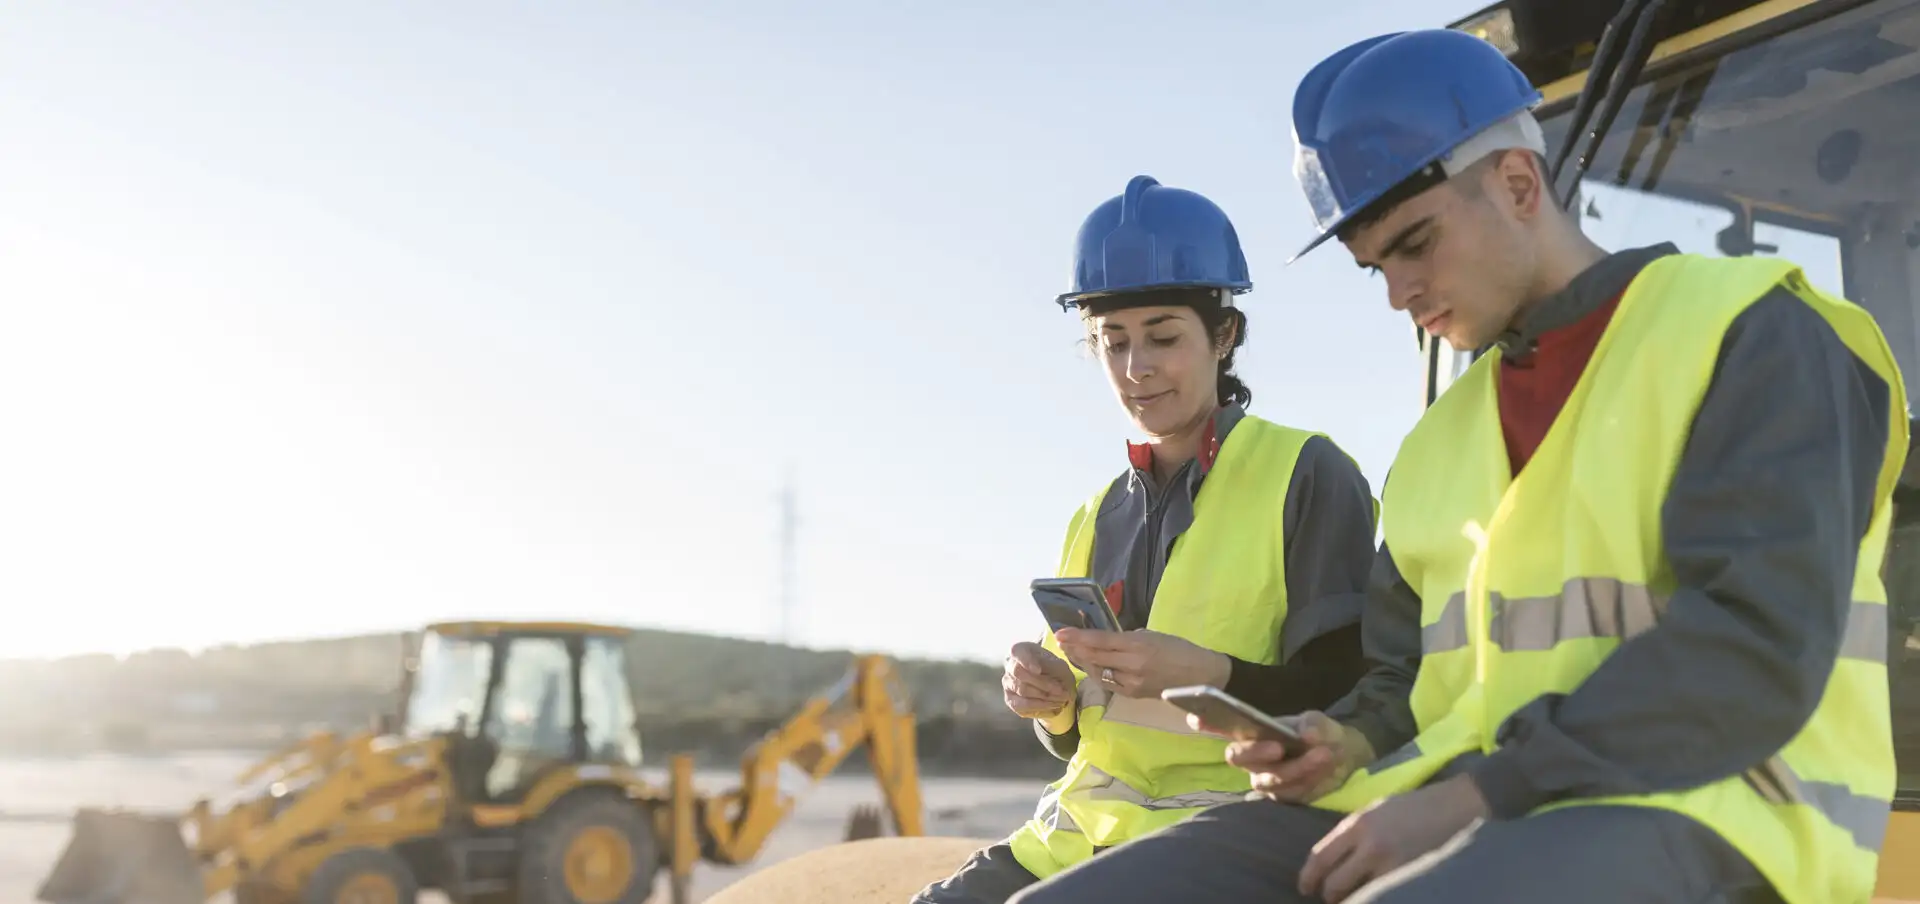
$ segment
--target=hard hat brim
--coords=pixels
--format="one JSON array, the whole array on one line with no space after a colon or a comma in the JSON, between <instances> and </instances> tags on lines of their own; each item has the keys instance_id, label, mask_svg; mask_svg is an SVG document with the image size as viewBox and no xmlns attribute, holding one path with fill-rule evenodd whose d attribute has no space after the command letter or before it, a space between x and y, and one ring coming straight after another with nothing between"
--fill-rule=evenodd
<instances>
[{"instance_id":1,"label":"hard hat brim","mask_svg":"<svg viewBox=\"0 0 1920 904\"><path fill-rule=\"evenodd\" d=\"M1289 266L1334 237L1349 216L1332 225L1324 232L1317 236L1286 260L1283 266Z\"/></svg>"},{"instance_id":2,"label":"hard hat brim","mask_svg":"<svg viewBox=\"0 0 1920 904\"><path fill-rule=\"evenodd\" d=\"M1171 289L1207 289L1226 290L1235 295L1244 294L1252 289L1251 281L1225 282L1196 280L1154 284L1139 287L1063 294L1056 297L1056 302L1066 311L1071 311L1082 304L1099 300L1134 295L1143 295Z\"/></svg>"}]
</instances>

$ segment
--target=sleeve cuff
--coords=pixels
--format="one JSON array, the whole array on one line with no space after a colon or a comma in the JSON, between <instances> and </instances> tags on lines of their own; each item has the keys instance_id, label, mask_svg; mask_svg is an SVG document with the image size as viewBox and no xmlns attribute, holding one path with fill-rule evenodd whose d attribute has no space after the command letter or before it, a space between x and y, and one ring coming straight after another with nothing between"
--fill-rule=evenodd
<instances>
[{"instance_id":1,"label":"sleeve cuff","mask_svg":"<svg viewBox=\"0 0 1920 904\"><path fill-rule=\"evenodd\" d=\"M1490 814L1494 819L1505 820L1521 818L1547 802L1548 798L1531 781L1523 768L1515 748L1507 747L1496 751L1471 766L1467 771L1487 802Z\"/></svg>"},{"instance_id":2,"label":"sleeve cuff","mask_svg":"<svg viewBox=\"0 0 1920 904\"><path fill-rule=\"evenodd\" d=\"M1077 722L1077 707L1070 704L1064 708L1058 713L1052 716L1036 720L1047 733L1057 738L1062 737L1075 730Z\"/></svg>"},{"instance_id":3,"label":"sleeve cuff","mask_svg":"<svg viewBox=\"0 0 1920 904\"><path fill-rule=\"evenodd\" d=\"M1336 721L1358 732L1366 739L1376 759L1383 756L1404 745L1405 741L1397 741L1393 738L1390 728L1369 712L1362 711Z\"/></svg>"}]
</instances>

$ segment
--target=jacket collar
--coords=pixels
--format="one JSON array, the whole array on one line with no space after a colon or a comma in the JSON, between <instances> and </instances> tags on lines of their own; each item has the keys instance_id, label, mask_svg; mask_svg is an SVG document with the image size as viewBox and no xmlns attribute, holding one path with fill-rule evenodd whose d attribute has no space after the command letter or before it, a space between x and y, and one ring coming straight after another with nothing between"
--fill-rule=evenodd
<instances>
[{"instance_id":1,"label":"jacket collar","mask_svg":"<svg viewBox=\"0 0 1920 904\"><path fill-rule=\"evenodd\" d=\"M1655 245L1620 251L1606 256L1576 276L1565 288L1539 301L1514 324L1500 334L1494 342L1507 358L1521 358L1533 352L1543 334L1572 325L1623 293L1646 265L1663 256L1680 253L1673 243L1660 243Z\"/></svg>"},{"instance_id":2,"label":"jacket collar","mask_svg":"<svg viewBox=\"0 0 1920 904\"><path fill-rule=\"evenodd\" d=\"M1226 436L1245 415L1245 409L1238 403L1227 403L1217 409L1206 426L1196 458L1198 465L1195 477L1203 477L1211 470ZM1135 471L1144 474L1151 474L1153 444L1128 441L1127 448L1130 465Z\"/></svg>"}]
</instances>

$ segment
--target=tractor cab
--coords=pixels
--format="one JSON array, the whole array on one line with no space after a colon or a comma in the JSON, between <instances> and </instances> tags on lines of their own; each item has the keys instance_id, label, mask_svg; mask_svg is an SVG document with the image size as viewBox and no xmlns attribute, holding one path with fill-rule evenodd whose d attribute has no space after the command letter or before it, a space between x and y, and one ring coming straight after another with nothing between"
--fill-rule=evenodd
<instances>
[{"instance_id":1,"label":"tractor cab","mask_svg":"<svg viewBox=\"0 0 1920 904\"><path fill-rule=\"evenodd\" d=\"M625 655L627 630L584 624L467 622L430 625L420 634L406 659L401 706L395 723L397 733L409 739L444 737L454 789L468 803L514 804L552 770L584 764L639 767L641 748Z\"/></svg>"}]
</instances>

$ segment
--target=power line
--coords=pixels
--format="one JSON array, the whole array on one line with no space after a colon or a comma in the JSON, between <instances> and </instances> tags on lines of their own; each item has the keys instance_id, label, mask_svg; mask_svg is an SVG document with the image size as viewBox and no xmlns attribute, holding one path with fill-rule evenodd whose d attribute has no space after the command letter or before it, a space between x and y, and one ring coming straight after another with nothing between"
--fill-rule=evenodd
<instances>
[{"instance_id":1,"label":"power line","mask_svg":"<svg viewBox=\"0 0 1920 904\"><path fill-rule=\"evenodd\" d=\"M792 467L788 466L779 498L779 581L778 596L779 618L779 640L789 645L795 644L794 625L797 603L797 534L799 523L796 486Z\"/></svg>"}]
</instances>

